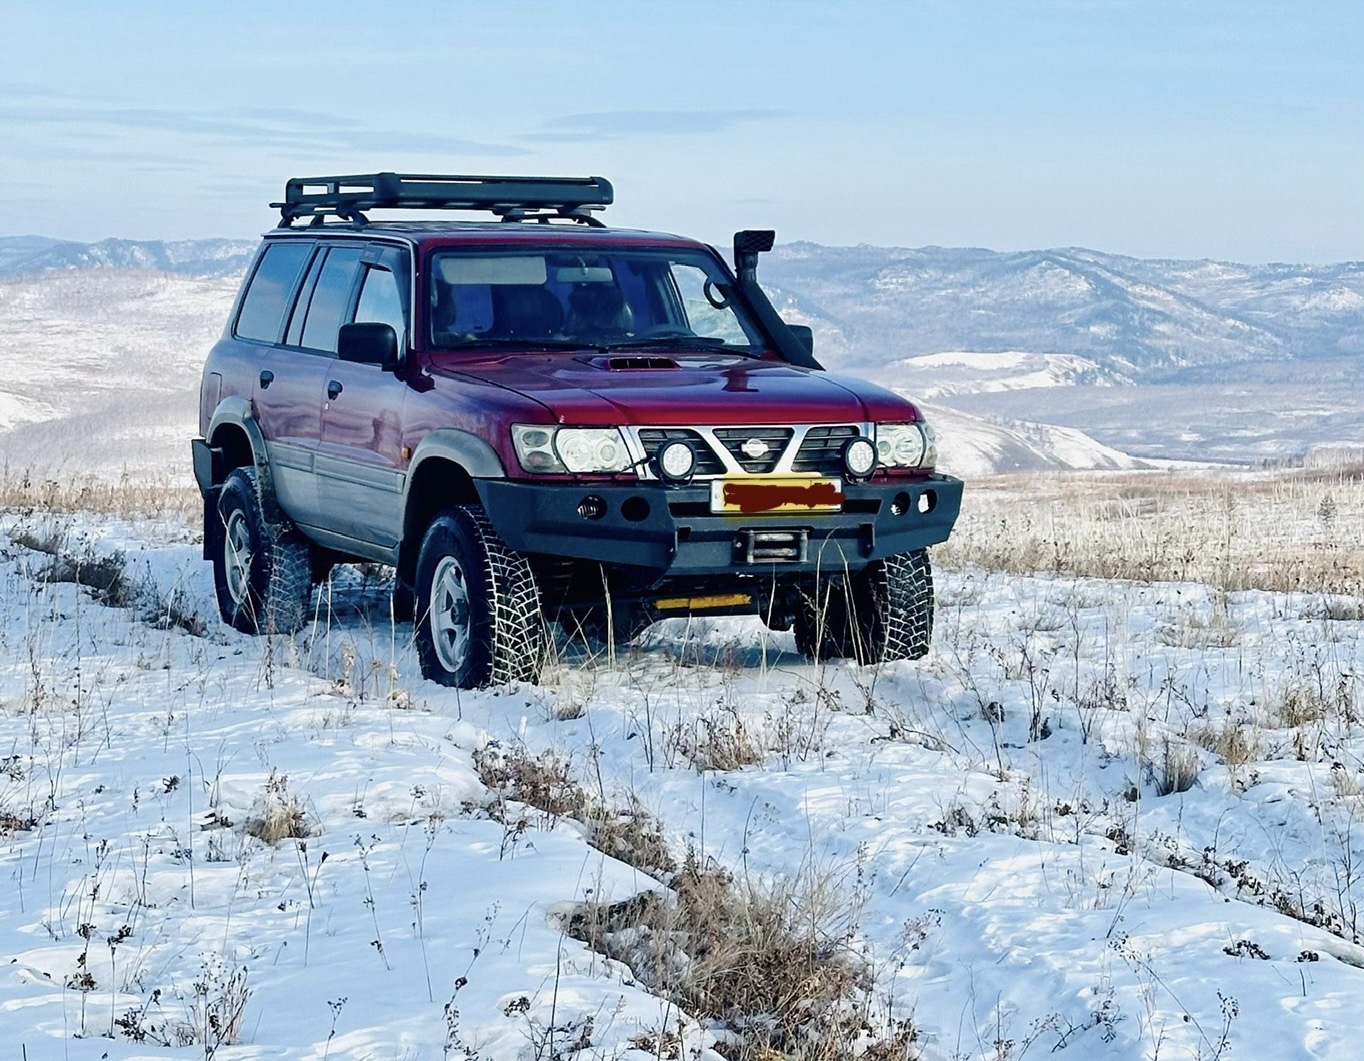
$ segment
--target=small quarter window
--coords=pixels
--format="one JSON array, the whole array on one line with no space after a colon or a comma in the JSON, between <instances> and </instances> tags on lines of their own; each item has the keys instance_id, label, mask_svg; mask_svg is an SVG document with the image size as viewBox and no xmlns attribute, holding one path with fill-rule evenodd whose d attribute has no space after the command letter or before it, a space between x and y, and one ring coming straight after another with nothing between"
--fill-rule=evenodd
<instances>
[{"instance_id":1,"label":"small quarter window","mask_svg":"<svg viewBox=\"0 0 1364 1061\"><path fill-rule=\"evenodd\" d=\"M241 306L234 333L239 338L274 344L279 340L286 312L301 273L312 249L310 244L301 242L283 242L273 244L267 248L251 280Z\"/></svg>"}]
</instances>

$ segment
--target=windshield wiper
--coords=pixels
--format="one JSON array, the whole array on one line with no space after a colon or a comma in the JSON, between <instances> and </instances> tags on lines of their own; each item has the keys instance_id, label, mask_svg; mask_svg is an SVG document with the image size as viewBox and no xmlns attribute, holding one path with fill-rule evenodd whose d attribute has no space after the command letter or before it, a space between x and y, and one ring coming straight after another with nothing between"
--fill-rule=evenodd
<instances>
[{"instance_id":1,"label":"windshield wiper","mask_svg":"<svg viewBox=\"0 0 1364 1061\"><path fill-rule=\"evenodd\" d=\"M440 348L446 350L465 350L507 348L530 349L565 349L578 350L594 348L599 345L575 340L550 338L512 337L482 337L452 342Z\"/></svg>"},{"instance_id":2,"label":"windshield wiper","mask_svg":"<svg viewBox=\"0 0 1364 1061\"><path fill-rule=\"evenodd\" d=\"M718 337L702 336L691 333L667 333L632 339L601 343L602 349L612 351L622 349L683 346L710 349L725 349L740 351L746 348L730 346L725 340Z\"/></svg>"}]
</instances>

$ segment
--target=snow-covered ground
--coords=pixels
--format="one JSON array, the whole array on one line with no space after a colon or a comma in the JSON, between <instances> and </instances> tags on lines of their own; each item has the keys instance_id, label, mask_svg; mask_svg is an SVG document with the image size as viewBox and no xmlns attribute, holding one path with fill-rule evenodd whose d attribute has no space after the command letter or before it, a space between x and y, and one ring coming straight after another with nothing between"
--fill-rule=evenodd
<instances>
[{"instance_id":1,"label":"snow-covered ground","mask_svg":"<svg viewBox=\"0 0 1364 1061\"><path fill-rule=\"evenodd\" d=\"M801 662L788 636L742 620L665 624L614 659L569 646L539 687L463 694L421 682L405 625L391 626L382 587L351 571L315 600L320 622L296 639L259 641L224 630L213 615L210 573L182 529L78 517L62 549L91 563L118 550L134 584L130 608L100 605L89 590L46 578L48 531L9 519L0 558L0 1037L14 1056L40 1060L211 1055L203 1044L171 1055L156 1043L209 1038L240 1008L239 1045L216 1048L217 1058L721 1058L722 1029L700 1028L635 974L559 931L576 902L624 899L663 883L592 848L586 825L515 805L486 788L478 763L490 754L560 764L602 805L648 813L677 861L688 855L756 886L830 890L839 897L829 944L869 970L868 1041L909 1020L924 1058L1355 1058L1364 1028L1364 948L1359 946L1364 830L1360 600L1303 594L1215 591L1207 586L942 571L936 647L928 660L873 669ZM279 820L307 835L260 839Z\"/></svg>"},{"instance_id":2,"label":"snow-covered ground","mask_svg":"<svg viewBox=\"0 0 1364 1061\"><path fill-rule=\"evenodd\" d=\"M942 470L962 478L971 479L1003 474L1052 470L1115 470L1147 468L1153 465L1105 445L1076 429L967 413L936 403L922 403L924 414L937 433L939 441L939 465ZM913 399L914 394L897 387L898 392Z\"/></svg>"},{"instance_id":3,"label":"snow-covered ground","mask_svg":"<svg viewBox=\"0 0 1364 1061\"><path fill-rule=\"evenodd\" d=\"M885 378L894 380L896 387L914 392L927 400L935 400L958 393L984 393L1052 387L1069 387L1084 383L1100 386L1112 385L1116 382L1131 383L1128 379L1105 372L1096 362L1078 355L1059 353L948 351L914 356L884 366Z\"/></svg>"}]
</instances>

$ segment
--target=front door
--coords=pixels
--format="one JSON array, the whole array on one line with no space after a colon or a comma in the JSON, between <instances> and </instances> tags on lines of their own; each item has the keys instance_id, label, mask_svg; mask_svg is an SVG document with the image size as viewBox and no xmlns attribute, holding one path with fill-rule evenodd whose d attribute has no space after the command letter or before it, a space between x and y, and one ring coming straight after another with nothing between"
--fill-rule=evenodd
<instances>
[{"instance_id":1,"label":"front door","mask_svg":"<svg viewBox=\"0 0 1364 1061\"><path fill-rule=\"evenodd\" d=\"M402 517L401 505L407 461L402 454L402 407L407 388L401 379L377 366L331 360L324 385L318 465L320 489L338 533L386 549L394 548L401 538ZM405 350L407 333L405 256L398 248L374 246L363 257L346 321L387 323L396 330L399 351Z\"/></svg>"}]
</instances>

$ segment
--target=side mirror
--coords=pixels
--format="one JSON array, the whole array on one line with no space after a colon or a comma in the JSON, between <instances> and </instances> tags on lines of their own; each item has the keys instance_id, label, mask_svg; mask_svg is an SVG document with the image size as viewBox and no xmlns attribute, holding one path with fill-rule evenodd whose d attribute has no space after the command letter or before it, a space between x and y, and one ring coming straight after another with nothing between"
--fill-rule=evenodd
<instances>
[{"instance_id":1,"label":"side mirror","mask_svg":"<svg viewBox=\"0 0 1364 1061\"><path fill-rule=\"evenodd\" d=\"M808 353L813 354L814 339L812 329L810 326L788 323L788 328Z\"/></svg>"},{"instance_id":2,"label":"side mirror","mask_svg":"<svg viewBox=\"0 0 1364 1061\"><path fill-rule=\"evenodd\" d=\"M373 322L342 324L338 334L338 356L341 361L377 365L386 371L396 370L400 364L396 332L390 324Z\"/></svg>"}]
</instances>

